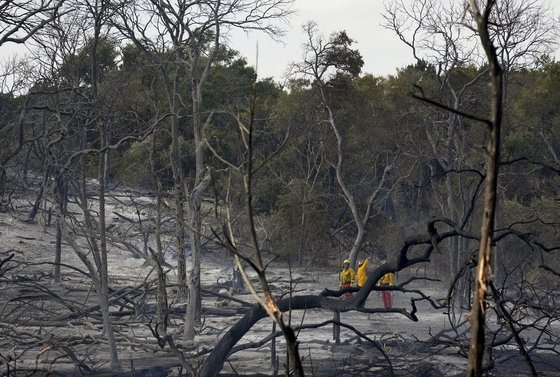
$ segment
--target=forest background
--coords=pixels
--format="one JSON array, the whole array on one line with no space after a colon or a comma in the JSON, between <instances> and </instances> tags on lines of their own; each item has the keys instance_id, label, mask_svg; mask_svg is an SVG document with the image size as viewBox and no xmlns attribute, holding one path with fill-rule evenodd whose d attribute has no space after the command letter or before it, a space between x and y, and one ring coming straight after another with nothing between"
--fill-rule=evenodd
<instances>
[{"instance_id":1,"label":"forest background","mask_svg":"<svg viewBox=\"0 0 560 377\"><path fill-rule=\"evenodd\" d=\"M119 243L154 266L157 272L157 338L177 349L173 339L167 332L171 293L186 302L181 338L192 342L201 323L203 255L216 247L229 250L235 265L232 285L250 285L262 306L291 341L276 308L265 274L270 262L299 267L323 265L335 269L348 257L353 265L361 257L390 261L387 268L397 272L417 263L426 263L426 271L452 286L447 304L469 311L483 209L482 196L488 166L486 144L491 130L480 123L491 110L490 71L473 10L461 2L448 4L427 0L388 2L384 22L409 48L417 63L398 69L396 74L380 77L362 72L363 58L344 30L323 37L311 21L301 29L307 38L300 60L290 67L289 79L281 85L270 78L258 78L256 69L228 45L227 35L232 29L258 30L281 39L281 22L291 15L289 0L87 2L61 0L2 5L0 42L32 45L32 55L5 61L1 69L0 209L28 223L54 224L56 232L53 260L52 280L60 282L62 244L70 245L85 267L98 297L103 327L111 348L111 367L120 367L113 335L107 249ZM494 286L504 288L514 282L526 300L528 291L546 301L546 318L558 318L553 305L560 268L558 249L560 182L560 63L551 58L558 45L558 21L544 3L505 0L491 3L488 28L503 74L502 125L492 271ZM106 201L126 192L154 198L150 205L135 204L138 217L116 213L144 237L131 244L108 223ZM434 249L405 257L414 246L427 244ZM258 284L251 283L244 272L248 265L256 271ZM5 250L0 267L8 267L13 253ZM173 262L174 278L164 267ZM503 288L500 297L512 296Z\"/></svg>"}]
</instances>

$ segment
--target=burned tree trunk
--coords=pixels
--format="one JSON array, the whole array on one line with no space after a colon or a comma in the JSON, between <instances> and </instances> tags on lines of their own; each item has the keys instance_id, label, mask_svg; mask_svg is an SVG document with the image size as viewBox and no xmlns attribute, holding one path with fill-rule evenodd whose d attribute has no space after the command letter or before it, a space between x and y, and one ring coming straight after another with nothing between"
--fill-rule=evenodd
<instances>
[{"instance_id":1,"label":"burned tree trunk","mask_svg":"<svg viewBox=\"0 0 560 377\"><path fill-rule=\"evenodd\" d=\"M60 174L56 176L56 185L57 197L56 195L58 210L62 214L66 213L67 209L68 197L68 184L64 175ZM54 279L56 282L60 282L61 276L61 270L62 242L62 225L59 220L61 219L59 217L56 223L55 257L54 274Z\"/></svg>"},{"instance_id":2,"label":"burned tree trunk","mask_svg":"<svg viewBox=\"0 0 560 377\"><path fill-rule=\"evenodd\" d=\"M475 0L471 0L471 7L474 14L480 39L485 51L488 60L491 84L491 117L488 121L489 132L487 150L487 169L484 196L484 203L477 266L475 276L475 288L473 304L470 318L471 328L471 336L467 369L467 376L481 376L483 371L482 364L484 352L485 340L486 296L491 275L490 271L492 254L492 245L497 196L497 190L498 170L500 154L500 137L502 117L503 74L488 30L490 13L496 1L489 0L482 15L479 9L478 4Z\"/></svg>"}]
</instances>

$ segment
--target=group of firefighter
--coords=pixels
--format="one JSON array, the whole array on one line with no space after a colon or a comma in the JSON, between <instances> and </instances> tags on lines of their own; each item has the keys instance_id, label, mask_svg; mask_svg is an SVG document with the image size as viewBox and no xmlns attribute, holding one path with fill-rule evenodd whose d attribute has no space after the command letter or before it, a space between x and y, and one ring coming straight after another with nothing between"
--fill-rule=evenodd
<instances>
[{"instance_id":1,"label":"group of firefighter","mask_svg":"<svg viewBox=\"0 0 560 377\"><path fill-rule=\"evenodd\" d=\"M366 268L369 262L369 257L364 260L358 260L357 277L354 271L350 266L350 261L347 259L343 261L343 268L340 275L340 289L351 287L356 280L357 287L362 287L367 279ZM394 283L394 274L390 272L382 276L377 283L378 286L392 286ZM391 292L387 290L381 290L380 294L382 298L385 308L392 308L392 301ZM352 292L346 292L344 296L347 300L352 299L353 295ZM385 260L380 263L385 263Z\"/></svg>"}]
</instances>

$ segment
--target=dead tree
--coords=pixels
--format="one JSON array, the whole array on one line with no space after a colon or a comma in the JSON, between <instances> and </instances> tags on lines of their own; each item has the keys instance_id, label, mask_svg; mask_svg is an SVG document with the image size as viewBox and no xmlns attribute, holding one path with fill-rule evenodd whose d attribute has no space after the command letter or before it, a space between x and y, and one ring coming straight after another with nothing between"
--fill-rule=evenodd
<instances>
[{"instance_id":1,"label":"dead tree","mask_svg":"<svg viewBox=\"0 0 560 377\"><path fill-rule=\"evenodd\" d=\"M477 51L463 47L467 37L460 31L460 25L448 21L460 17L462 11L453 4L445 4L430 0L418 0L416 1L397 1L388 6L384 15L386 28L395 32L401 41L408 47L419 65L430 64L434 69L438 85L437 92L429 94L440 98L448 106L458 110L463 110L473 102L473 94L486 71L477 72L466 82L454 80L454 75L466 65L478 60ZM435 112L426 120L425 135L428 142L428 153L432 154L437 162L438 168L429 163L432 176L437 174L436 168L445 170L443 185L437 185L432 178L429 183L438 201L443 215L458 223L463 221L467 215L465 203L469 201L473 191L468 188L477 177L469 177L460 171L473 167L466 165L466 156L473 152L471 144L467 142L467 134L463 118L452 112ZM468 244L459 239L452 239L449 269L449 277L455 276L464 262ZM469 293L460 292L456 301L462 307L462 298Z\"/></svg>"},{"instance_id":2,"label":"dead tree","mask_svg":"<svg viewBox=\"0 0 560 377\"><path fill-rule=\"evenodd\" d=\"M2 143L2 153L0 153L0 211L8 207L11 201L7 189L9 179L8 174L8 170L15 171L9 168L16 165L17 158L25 151L25 147L33 142L33 138L26 134L27 127L25 121L29 115L29 97L27 97L23 104L17 107L8 105L9 101L1 115L3 119L3 123L0 131L4 136ZM28 87L31 68L27 65L23 59L14 58L5 62L0 69L0 92L4 94L9 98Z\"/></svg>"},{"instance_id":3,"label":"dead tree","mask_svg":"<svg viewBox=\"0 0 560 377\"><path fill-rule=\"evenodd\" d=\"M61 225L62 235L66 242L68 242L76 254L86 266L98 297L103 320L103 327L108 341L111 358L111 369L116 370L122 368L118 356L116 342L113 327L112 320L110 316L107 289L102 283L103 275L103 262L98 247L92 247L91 252L94 258L94 263L90 260L88 255L78 243L73 235L68 232L62 213L59 213L59 221ZM93 223L86 203L82 204L84 211L84 216L90 217L90 221L86 221L88 228L84 230L86 237L90 238L90 242L94 240L91 237L92 227ZM91 244L96 246L96 241Z\"/></svg>"},{"instance_id":4,"label":"dead tree","mask_svg":"<svg viewBox=\"0 0 560 377\"><path fill-rule=\"evenodd\" d=\"M156 190L156 208L155 231L156 250L152 254L156 264L158 294L157 295L157 310L156 314L158 327L163 334L166 334L168 323L168 310L167 279L162 266L165 260L165 253L162 244L162 185L158 173L158 168L156 164L156 132L154 131L152 138L152 149L150 155L150 162L154 183Z\"/></svg>"},{"instance_id":5,"label":"dead tree","mask_svg":"<svg viewBox=\"0 0 560 377\"><path fill-rule=\"evenodd\" d=\"M399 159L398 155L387 154L381 172L376 178L376 182L367 196L366 202L360 204L344 176L344 142L340 122L336 115L336 110L328 90L328 80L333 73L343 73L356 77L360 73L363 62L362 58L358 51L350 48L353 41L343 32L333 34L329 40L323 40L317 33L317 26L313 23L309 23L303 27L307 38L304 61L292 67L292 72L310 78L318 88L322 105L328 118L322 122L328 124L334 134L336 142L336 148L335 161L331 163L336 175L336 179L346 203L352 214L353 221L356 228L356 233L349 256L351 266L355 266L358 255L362 248L367 232L367 226L375 215L376 202L393 190L402 177L393 178L389 179L389 173L393 171ZM385 155L381 151L380 156Z\"/></svg>"},{"instance_id":6,"label":"dead tree","mask_svg":"<svg viewBox=\"0 0 560 377\"><path fill-rule=\"evenodd\" d=\"M364 286L360 288L352 287L335 291L326 289L319 295L293 296L276 301L276 306L281 313L286 312L319 308L332 312L340 312L355 311L363 313L380 313L389 312L401 314L412 321L418 321L416 302L420 300L426 300L436 308L441 307L429 298L416 291L410 292L420 297L410 299L410 309L404 308L382 309L365 307L366 300L372 292L380 290L376 283L386 273L400 271L420 263L427 263L434 251L441 252L438 245L446 239L457 236L478 239L476 235L466 233L447 219L440 218L432 220L428 224L426 233L407 238L399 250L395 253L398 257L393 261L383 265L369 272ZM202 364L201 375L207 377L214 376L218 374L231 351L236 344L246 333L250 331L253 325L268 315L267 310L260 305L254 307L230 328L222 337ZM347 292L357 292L351 301L339 300L340 296ZM452 230L440 233L436 230L438 225L453 226ZM406 291L406 285L411 282L404 282L392 289Z\"/></svg>"},{"instance_id":7,"label":"dead tree","mask_svg":"<svg viewBox=\"0 0 560 377\"><path fill-rule=\"evenodd\" d=\"M246 122L242 117L242 112L229 112L237 126L237 131L244 150L242 162L237 165L223 158L206 138L206 144L218 159L232 171L241 175L243 187L246 220L245 224L249 240L249 251L243 251L238 245L237 238L234 233L230 209L231 203L226 203L226 221L220 234L214 231L217 240L234 255L237 268L241 274L246 286L256 299L258 304L257 308L262 310L262 315L270 317L279 328L285 339L287 347L288 357L286 368L286 374L290 374L291 365L295 376L304 376L304 372L301 359L299 355L299 344L295 331L285 320L277 299L274 295L266 276L266 263L263 257L254 217L253 202L253 180L256 174L277 152L272 152L271 157L262 162L256 162L254 155L255 114L256 88L256 81L253 85L253 94ZM249 266L257 274L261 292L250 281L245 266ZM203 366L202 376L214 375L212 371L205 371ZM228 187L228 198L230 188ZM278 149L282 148L281 144Z\"/></svg>"},{"instance_id":8,"label":"dead tree","mask_svg":"<svg viewBox=\"0 0 560 377\"><path fill-rule=\"evenodd\" d=\"M440 194L432 182L433 192L441 196L440 205L444 214L457 222L461 222L466 218L465 205L471 198L469 186L477 177L469 178L460 172L464 169L477 169L482 162L465 162L474 151L468 140L465 118L459 115L459 111L474 113L473 105L477 105L487 72L487 64L483 51L470 43L472 35L462 22L467 8L460 4L439 2L431 0L400 1L392 3L385 8L385 27L395 32L401 41L410 48L419 65L429 64L433 68L439 84L436 92L428 94L454 110L436 113L428 119L429 125L425 130L429 145L440 167L446 172L444 189ZM494 42L498 59L504 73L504 103L507 96L508 74L516 69L526 68L549 52L556 40L557 21L552 18L548 8L536 2L524 2L515 0L499 1L491 12L493 21L489 26L489 32ZM467 258L468 244L453 240L450 264L450 277L455 276ZM466 80L456 79L466 67L475 64L481 67ZM469 293L465 291L460 297L459 303L468 298Z\"/></svg>"},{"instance_id":9,"label":"dead tree","mask_svg":"<svg viewBox=\"0 0 560 377\"><path fill-rule=\"evenodd\" d=\"M59 10L64 2L64 0L40 0L36 1L17 2L5 1L0 6L0 46L6 43L13 43L22 44L59 16Z\"/></svg>"},{"instance_id":10,"label":"dead tree","mask_svg":"<svg viewBox=\"0 0 560 377\"><path fill-rule=\"evenodd\" d=\"M503 82L502 71L493 42L489 33L489 20L494 4L494 0L489 0L481 13L477 2L472 0L470 4L476 23L476 29L488 60L491 85L491 115L485 123L488 127L487 161L482 222L477 266L475 276L475 286L473 304L470 320L471 324L471 337L467 370L467 376L482 376L482 365L485 343L485 321L487 304L486 297L491 276L492 247L497 197L498 168L500 157L500 141L503 107Z\"/></svg>"},{"instance_id":11,"label":"dead tree","mask_svg":"<svg viewBox=\"0 0 560 377\"><path fill-rule=\"evenodd\" d=\"M203 120L203 90L211 70L218 59L219 51L225 46L224 39L230 29L259 30L271 36L281 35L283 30L274 24L290 15L291 0L201 1L162 2L149 0L118 10L122 20L116 23L118 28L140 48L160 69L163 76L172 117L171 128L172 141L170 155L174 178L175 204L177 229L178 271L180 287L184 287L187 282L184 258L185 234L188 234L192 253L192 268L188 275L188 300L184 335L186 339L194 339L194 325L200 322L200 254L202 231L201 207L202 199L210 181L210 175L204 160L205 145L202 136ZM190 183L185 179L181 164L183 155L179 149L179 136L188 126L192 130L195 167L193 179ZM183 85L189 85L190 99L183 98L181 91ZM183 207L185 200L188 207L188 228L185 223L185 212ZM148 28L142 22L142 17L147 14L151 24ZM189 126L184 123L185 116L188 112L192 121ZM165 62L160 64L163 56Z\"/></svg>"},{"instance_id":12,"label":"dead tree","mask_svg":"<svg viewBox=\"0 0 560 377\"><path fill-rule=\"evenodd\" d=\"M489 33L489 18L495 1L488 1L483 13L481 14L475 1L471 1L471 7L476 23L475 29L479 37L488 61L491 84L491 116L488 118L476 116L438 103L430 102L455 113L485 124L488 128L488 139L483 211L477 269L475 275L475 290L472 310L470 319L471 323L471 341L469 351L468 376L480 376L482 372L482 362L484 351L484 337L486 306L486 295L490 274L491 252L495 218L496 202L497 197L496 193L498 174L501 124L502 120L503 90L502 70L497 58L496 51ZM421 94L418 98L431 102Z\"/></svg>"}]
</instances>

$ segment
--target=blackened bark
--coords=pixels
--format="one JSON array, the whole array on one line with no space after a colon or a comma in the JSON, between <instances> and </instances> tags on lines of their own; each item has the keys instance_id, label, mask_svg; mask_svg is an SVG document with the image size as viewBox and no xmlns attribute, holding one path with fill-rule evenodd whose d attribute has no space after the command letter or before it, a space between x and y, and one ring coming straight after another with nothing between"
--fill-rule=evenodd
<instances>
[{"instance_id":1,"label":"blackened bark","mask_svg":"<svg viewBox=\"0 0 560 377\"><path fill-rule=\"evenodd\" d=\"M483 213L480 237L480 245L478 255L478 262L475 277L475 288L473 304L470 317L471 335L467 368L467 376L474 377L482 376L483 370L482 364L484 355L485 337L486 295L491 277L491 270L492 246L497 196L497 185L500 154L500 139L502 116L503 74L488 29L490 12L495 4L495 0L488 0L483 14L481 14L476 0L471 0L471 7L474 14L480 39L488 60L491 85L491 117L488 123L490 133L487 146L487 171L485 184Z\"/></svg>"}]
</instances>

